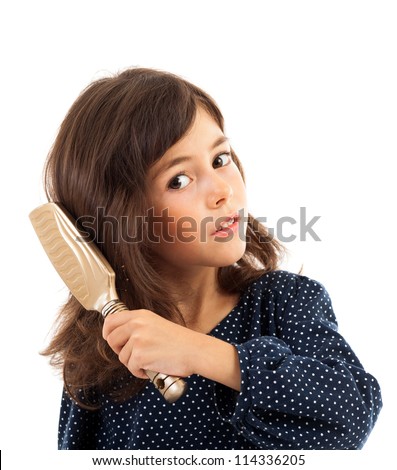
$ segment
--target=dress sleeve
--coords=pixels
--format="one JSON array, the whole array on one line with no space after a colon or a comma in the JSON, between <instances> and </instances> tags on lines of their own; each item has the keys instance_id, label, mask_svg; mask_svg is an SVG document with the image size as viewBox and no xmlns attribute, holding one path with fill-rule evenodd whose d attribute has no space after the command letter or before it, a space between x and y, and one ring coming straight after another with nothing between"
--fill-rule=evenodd
<instances>
[{"instance_id":1,"label":"dress sleeve","mask_svg":"<svg viewBox=\"0 0 397 470\"><path fill-rule=\"evenodd\" d=\"M266 315L274 318L274 330L271 336L261 336L237 345L241 371L241 390L239 394L221 385L216 386L216 398L218 410L222 417L233 425L248 440L260 448L272 449L357 449L363 446L375 423L382 405L380 389L376 379L365 371L353 351L338 331L336 320L328 293L322 285L303 276L291 277L288 287L283 293L273 292L273 300L266 308Z\"/></svg>"},{"instance_id":2,"label":"dress sleeve","mask_svg":"<svg viewBox=\"0 0 397 470\"><path fill-rule=\"evenodd\" d=\"M99 416L99 412L85 409L80 407L64 390L62 395L62 399L58 430L58 450L92 450L97 448L96 443Z\"/></svg>"}]
</instances>

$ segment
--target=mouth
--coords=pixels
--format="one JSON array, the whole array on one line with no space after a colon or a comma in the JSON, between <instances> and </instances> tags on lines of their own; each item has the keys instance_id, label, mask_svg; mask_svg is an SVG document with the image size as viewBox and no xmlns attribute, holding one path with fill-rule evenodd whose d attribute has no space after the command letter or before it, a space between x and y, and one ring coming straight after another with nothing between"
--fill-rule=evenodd
<instances>
[{"instance_id":1,"label":"mouth","mask_svg":"<svg viewBox=\"0 0 397 470\"><path fill-rule=\"evenodd\" d=\"M234 214L223 218L223 217L216 221L216 230L211 235L224 237L226 236L230 236L232 232L236 232L237 230L240 219L239 213Z\"/></svg>"}]
</instances>

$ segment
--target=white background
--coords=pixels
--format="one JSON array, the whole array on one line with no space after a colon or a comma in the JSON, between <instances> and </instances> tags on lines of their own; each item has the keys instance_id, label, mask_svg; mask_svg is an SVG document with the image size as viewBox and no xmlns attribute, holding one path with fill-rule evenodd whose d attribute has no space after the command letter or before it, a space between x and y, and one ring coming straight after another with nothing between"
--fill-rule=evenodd
<instances>
[{"instance_id":1,"label":"white background","mask_svg":"<svg viewBox=\"0 0 397 470\"><path fill-rule=\"evenodd\" d=\"M303 264L305 274L323 283L331 295L341 330L365 366L381 382L385 407L364 451L373 454L391 453L395 438L394 352L396 317L395 291L396 249L395 179L397 102L397 18L395 2L379 1L151 1L24 1L3 2L0 13L1 57L1 255L2 282L0 444L4 459L12 457L23 459L4 468L22 468L21 463L43 458L56 448L58 415L61 383L39 352L47 342L56 311L66 297L66 290L46 257L30 225L27 213L45 200L41 185L41 169L61 121L80 91L93 79L135 65L159 68L179 74L205 89L216 99L226 118L226 131L245 168L251 213L268 219L271 226L282 216L299 217L299 207L306 207L308 219L318 214L322 218L314 227L322 241L298 241L286 244L292 254L286 267L295 271ZM300 233L296 227L286 227L285 234Z\"/></svg>"}]
</instances>

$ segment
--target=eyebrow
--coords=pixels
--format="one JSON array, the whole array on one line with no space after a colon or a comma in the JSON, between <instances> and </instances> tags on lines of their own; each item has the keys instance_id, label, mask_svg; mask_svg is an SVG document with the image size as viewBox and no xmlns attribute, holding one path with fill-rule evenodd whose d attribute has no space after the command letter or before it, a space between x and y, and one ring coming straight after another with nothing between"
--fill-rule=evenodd
<instances>
[{"instance_id":1,"label":"eyebrow","mask_svg":"<svg viewBox=\"0 0 397 470\"><path fill-rule=\"evenodd\" d=\"M153 180L157 178L158 177L160 173L164 172L177 165L186 161L188 161L192 160L192 157L188 156L182 156L174 158L166 163L166 164L159 168L153 176ZM219 138L215 140L215 141L209 150L213 150L217 147L225 142L228 142L229 140L230 139L225 136L220 136Z\"/></svg>"}]
</instances>

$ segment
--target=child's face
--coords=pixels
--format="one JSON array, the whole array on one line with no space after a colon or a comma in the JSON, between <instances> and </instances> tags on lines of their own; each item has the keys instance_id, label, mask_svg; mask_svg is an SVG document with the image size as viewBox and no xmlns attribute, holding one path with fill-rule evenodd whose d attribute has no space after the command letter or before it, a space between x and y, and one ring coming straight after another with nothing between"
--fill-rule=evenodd
<instances>
[{"instance_id":1,"label":"child's face","mask_svg":"<svg viewBox=\"0 0 397 470\"><path fill-rule=\"evenodd\" d=\"M149 199L154 215L151 233L152 247L155 253L169 265L185 269L191 266L207 266L218 267L231 265L243 256L246 245L245 237L246 229L247 205L245 187L241 174L231 158L228 140L212 117L200 107L194 122L188 133L165 153L163 157L149 170L148 185ZM225 230L216 232L221 223L232 222L233 215L239 215L240 219Z\"/></svg>"}]
</instances>

